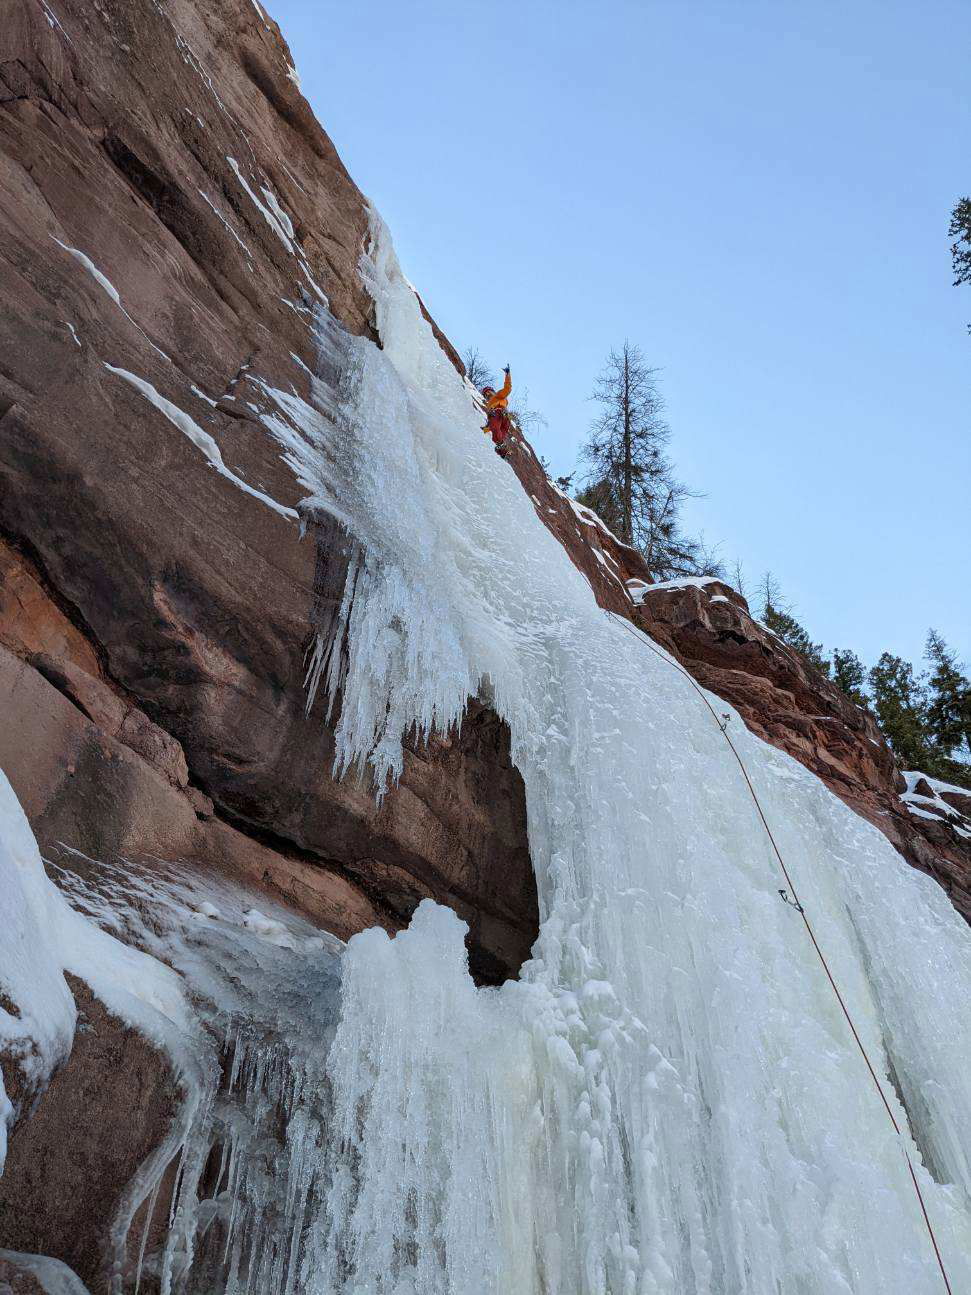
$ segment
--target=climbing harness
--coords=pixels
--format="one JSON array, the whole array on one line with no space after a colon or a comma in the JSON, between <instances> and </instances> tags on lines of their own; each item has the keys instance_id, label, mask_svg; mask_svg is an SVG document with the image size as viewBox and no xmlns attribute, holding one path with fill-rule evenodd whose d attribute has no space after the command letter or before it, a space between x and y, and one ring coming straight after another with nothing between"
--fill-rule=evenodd
<instances>
[{"instance_id":1,"label":"climbing harness","mask_svg":"<svg viewBox=\"0 0 971 1295\"><path fill-rule=\"evenodd\" d=\"M909 1152L903 1141L902 1131L885 1094L876 1072L828 964L806 912L800 901L795 887L742 758L727 730L730 716L724 712L721 721L704 690L692 675L657 646L627 619L605 609L607 615L614 618L642 644L684 677L703 700L726 740L737 762L787 884L779 893L784 902L800 914L814 949L892 1125L898 1137L947 1294L953 1295L952 1289L924 1199Z\"/></svg>"}]
</instances>

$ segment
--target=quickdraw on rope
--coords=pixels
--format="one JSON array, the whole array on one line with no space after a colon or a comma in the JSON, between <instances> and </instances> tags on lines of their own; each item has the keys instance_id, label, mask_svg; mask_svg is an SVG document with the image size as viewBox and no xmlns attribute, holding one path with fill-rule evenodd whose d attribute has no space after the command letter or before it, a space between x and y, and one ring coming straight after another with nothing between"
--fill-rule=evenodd
<instances>
[{"instance_id":1,"label":"quickdraw on rope","mask_svg":"<svg viewBox=\"0 0 971 1295\"><path fill-rule=\"evenodd\" d=\"M642 644L685 678L703 700L735 757L787 885L778 892L785 903L796 910L802 918L813 947L900 1143L947 1295L954 1295L911 1158L903 1139L901 1128L888 1101L873 1065L828 964L806 912L800 901L795 887L742 758L728 732L729 714L716 712L704 690L687 670L682 667L625 618L606 610L606 614L616 620Z\"/></svg>"}]
</instances>

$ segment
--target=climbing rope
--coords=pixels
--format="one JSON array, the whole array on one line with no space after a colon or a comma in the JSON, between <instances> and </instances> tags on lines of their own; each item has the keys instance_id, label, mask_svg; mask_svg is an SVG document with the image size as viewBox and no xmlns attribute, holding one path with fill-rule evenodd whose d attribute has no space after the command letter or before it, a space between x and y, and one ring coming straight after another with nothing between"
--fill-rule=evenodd
<instances>
[{"instance_id":1,"label":"climbing rope","mask_svg":"<svg viewBox=\"0 0 971 1295\"><path fill-rule=\"evenodd\" d=\"M823 952L771 829L756 791L740 754L728 732L728 714L719 718L706 693L693 676L625 618L606 609L606 614L615 619L642 644L684 677L703 700L736 759L787 885L779 893L784 902L795 909L801 917L818 958L900 1143L947 1294L954 1295L909 1152L903 1140L902 1131L885 1094L876 1072Z\"/></svg>"}]
</instances>

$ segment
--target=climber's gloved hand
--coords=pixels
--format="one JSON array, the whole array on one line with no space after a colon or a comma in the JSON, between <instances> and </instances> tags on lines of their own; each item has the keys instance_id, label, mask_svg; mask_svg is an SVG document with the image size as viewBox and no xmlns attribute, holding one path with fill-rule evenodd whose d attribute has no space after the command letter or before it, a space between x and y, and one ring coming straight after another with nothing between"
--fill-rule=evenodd
<instances>
[{"instance_id":1,"label":"climber's gloved hand","mask_svg":"<svg viewBox=\"0 0 971 1295\"><path fill-rule=\"evenodd\" d=\"M511 374L510 373L510 367L508 364L504 367L503 372L507 375Z\"/></svg>"}]
</instances>

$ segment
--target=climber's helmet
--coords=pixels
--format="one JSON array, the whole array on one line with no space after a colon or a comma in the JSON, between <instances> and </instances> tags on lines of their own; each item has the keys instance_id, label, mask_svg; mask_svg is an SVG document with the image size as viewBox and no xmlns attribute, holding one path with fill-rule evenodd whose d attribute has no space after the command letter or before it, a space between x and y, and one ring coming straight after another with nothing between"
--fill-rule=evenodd
<instances>
[{"instance_id":1,"label":"climber's helmet","mask_svg":"<svg viewBox=\"0 0 971 1295\"><path fill-rule=\"evenodd\" d=\"M482 395L487 398L492 397L495 393L495 389L488 385L482 388Z\"/></svg>"}]
</instances>

